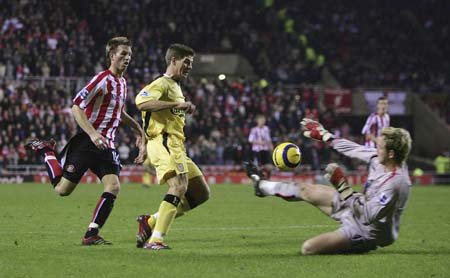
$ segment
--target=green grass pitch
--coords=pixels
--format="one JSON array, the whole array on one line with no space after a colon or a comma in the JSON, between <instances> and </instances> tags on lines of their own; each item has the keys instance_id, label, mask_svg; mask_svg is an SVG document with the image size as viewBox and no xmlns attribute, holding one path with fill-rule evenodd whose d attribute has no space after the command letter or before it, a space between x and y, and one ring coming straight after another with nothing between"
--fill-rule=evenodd
<instances>
[{"instance_id":1,"label":"green grass pitch","mask_svg":"<svg viewBox=\"0 0 450 278\"><path fill-rule=\"evenodd\" d=\"M113 246L80 246L80 242L102 189L102 185L80 185L70 197L57 197L49 185L33 184L0 185L0 277L211 277L450 277L450 186L413 187L412 194L402 220L400 238L394 245L363 255L312 256L308 257L298 255L302 241L320 233L336 229L338 225L309 204L302 202L286 202L280 199L271 197L261 199L253 196L252 186L238 185L212 185L212 198L207 203L174 222L166 242L174 249L163 251L149 251L135 248L135 234L138 228L134 218L139 214L155 212L167 187L158 185L147 190L136 184L124 184L112 214L101 233L107 239L113 241Z\"/></svg>"}]
</instances>

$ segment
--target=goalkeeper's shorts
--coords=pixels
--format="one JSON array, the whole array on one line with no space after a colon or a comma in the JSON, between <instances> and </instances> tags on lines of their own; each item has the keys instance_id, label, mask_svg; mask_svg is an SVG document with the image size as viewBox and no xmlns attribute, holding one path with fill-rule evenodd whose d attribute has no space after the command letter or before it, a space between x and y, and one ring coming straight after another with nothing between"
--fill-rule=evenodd
<instances>
[{"instance_id":1,"label":"goalkeeper's shorts","mask_svg":"<svg viewBox=\"0 0 450 278\"><path fill-rule=\"evenodd\" d=\"M340 200L340 196L338 192L336 192L333 198L332 209L331 217L341 223L341 224L338 230L343 236L351 242L351 248L346 252L351 253L365 253L377 249L377 241L375 237L375 228L371 225L364 225L360 219L356 216L351 206L347 205L350 203L349 200L345 201L344 202ZM355 198L358 193L357 193L351 198Z\"/></svg>"}]
</instances>

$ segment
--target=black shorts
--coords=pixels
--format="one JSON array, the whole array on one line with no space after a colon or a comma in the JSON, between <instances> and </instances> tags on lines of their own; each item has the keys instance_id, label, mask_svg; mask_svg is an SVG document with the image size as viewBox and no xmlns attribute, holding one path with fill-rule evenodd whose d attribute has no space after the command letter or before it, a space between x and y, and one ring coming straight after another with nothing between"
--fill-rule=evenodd
<instances>
[{"instance_id":1,"label":"black shorts","mask_svg":"<svg viewBox=\"0 0 450 278\"><path fill-rule=\"evenodd\" d=\"M118 176L121 168L119 155L116 150L112 149L101 150L97 148L86 133L79 133L70 139L61 154L60 160L63 164L63 177L74 183L78 184L85 172L89 169L100 179L107 174L114 174Z\"/></svg>"},{"instance_id":2,"label":"black shorts","mask_svg":"<svg viewBox=\"0 0 450 278\"><path fill-rule=\"evenodd\" d=\"M254 159L256 159L259 165L262 165L271 164L271 152L267 150L262 150L264 151L255 152L254 150L253 155Z\"/></svg>"}]
</instances>

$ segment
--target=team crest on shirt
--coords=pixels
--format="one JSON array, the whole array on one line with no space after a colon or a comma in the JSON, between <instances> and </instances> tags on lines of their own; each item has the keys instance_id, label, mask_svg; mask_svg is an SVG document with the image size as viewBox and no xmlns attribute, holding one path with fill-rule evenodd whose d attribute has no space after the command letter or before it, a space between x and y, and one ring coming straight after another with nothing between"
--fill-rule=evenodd
<instances>
[{"instance_id":1,"label":"team crest on shirt","mask_svg":"<svg viewBox=\"0 0 450 278\"><path fill-rule=\"evenodd\" d=\"M72 164L66 166L66 171L70 173L74 173L75 171L75 166Z\"/></svg>"},{"instance_id":2,"label":"team crest on shirt","mask_svg":"<svg viewBox=\"0 0 450 278\"><path fill-rule=\"evenodd\" d=\"M178 171L181 172L185 171L184 170L184 168L183 164L177 164L177 166L176 166Z\"/></svg>"}]
</instances>

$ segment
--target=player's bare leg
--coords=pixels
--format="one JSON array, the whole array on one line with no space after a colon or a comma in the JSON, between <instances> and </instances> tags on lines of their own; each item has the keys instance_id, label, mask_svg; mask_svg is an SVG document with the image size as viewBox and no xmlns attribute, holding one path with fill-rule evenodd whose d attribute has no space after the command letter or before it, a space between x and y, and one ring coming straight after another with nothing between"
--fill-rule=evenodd
<instances>
[{"instance_id":1,"label":"player's bare leg","mask_svg":"<svg viewBox=\"0 0 450 278\"><path fill-rule=\"evenodd\" d=\"M69 196L74 190L78 184L76 183L74 183L67 179L63 177L62 177L60 181L58 183L54 188L55 192L60 196Z\"/></svg>"},{"instance_id":2,"label":"player's bare leg","mask_svg":"<svg viewBox=\"0 0 450 278\"><path fill-rule=\"evenodd\" d=\"M325 233L312 238L304 242L301 248L301 253L304 255L329 254L342 253L349 249L350 249L351 245L350 241L345 238L340 232L336 230L336 231Z\"/></svg>"},{"instance_id":3,"label":"player's bare leg","mask_svg":"<svg viewBox=\"0 0 450 278\"><path fill-rule=\"evenodd\" d=\"M308 184L300 184L299 188L300 190L300 195L303 200L313 205L318 208L324 213L329 216L331 215L332 207L332 203L335 193L336 195L336 190L329 186L318 184Z\"/></svg>"},{"instance_id":4,"label":"player's bare leg","mask_svg":"<svg viewBox=\"0 0 450 278\"><path fill-rule=\"evenodd\" d=\"M111 242L105 240L98 235L100 230L103 226L107 220L113 208L116 197L120 190L120 182L118 176L114 174L110 174L103 176L101 180L104 185L104 191L101 196L94 210L93 216L82 242L83 245L100 245L111 244Z\"/></svg>"},{"instance_id":5,"label":"player's bare leg","mask_svg":"<svg viewBox=\"0 0 450 278\"><path fill-rule=\"evenodd\" d=\"M210 197L210 189L204 177L205 176L198 176L190 179L189 181L187 190L182 201L185 201L189 207L189 209L192 209L198 206L207 201ZM187 210L183 211L179 211L182 212L186 212Z\"/></svg>"}]
</instances>

